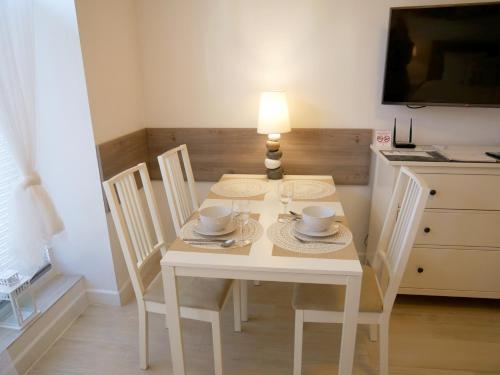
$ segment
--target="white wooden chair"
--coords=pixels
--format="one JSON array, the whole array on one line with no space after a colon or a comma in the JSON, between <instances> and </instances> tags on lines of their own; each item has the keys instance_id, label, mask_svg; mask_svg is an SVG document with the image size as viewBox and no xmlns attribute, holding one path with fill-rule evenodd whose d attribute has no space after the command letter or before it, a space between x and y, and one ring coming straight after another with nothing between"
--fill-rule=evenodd
<instances>
[{"instance_id":1,"label":"white wooden chair","mask_svg":"<svg viewBox=\"0 0 500 375\"><path fill-rule=\"evenodd\" d=\"M367 265L363 266L363 272L358 323L370 325L370 339L376 340L378 325L380 329L380 375L388 375L388 354L389 322L392 309L398 290L417 232L418 227L429 195L429 189L422 179L407 168L401 168L382 231L380 239L374 259L373 266ZM303 322L332 323L342 323L344 306L345 290L342 286L334 286L307 284L298 284L294 286L293 305L295 312L294 375L301 374L302 360Z\"/></svg>"},{"instance_id":2,"label":"white wooden chair","mask_svg":"<svg viewBox=\"0 0 500 375\"><path fill-rule=\"evenodd\" d=\"M145 163L141 163L111 178L103 183L104 188L127 266L137 301L139 318L139 335L140 367L144 369L148 368L148 312L162 314L166 314L166 309L160 267L161 256L165 254L166 250L158 209ZM210 322L212 326L215 374L222 375L221 317L220 313L228 298L229 292L233 291L235 322L235 329L240 331L240 289L237 281L221 279L178 277L180 308L181 317L191 319ZM138 187L136 177L137 172L143 185L144 197Z\"/></svg>"},{"instance_id":3,"label":"white wooden chair","mask_svg":"<svg viewBox=\"0 0 500 375\"><path fill-rule=\"evenodd\" d=\"M199 204L195 189L195 182L188 152L187 146L184 144L167 151L157 157L172 218L176 234L179 235L181 229L195 211L199 208ZM241 291L241 317L242 321L248 321L247 304L247 281L242 279L239 283ZM187 182L184 179L183 169L183 167ZM182 168L181 165L181 158L182 156ZM235 329L237 324L235 320Z\"/></svg>"}]
</instances>

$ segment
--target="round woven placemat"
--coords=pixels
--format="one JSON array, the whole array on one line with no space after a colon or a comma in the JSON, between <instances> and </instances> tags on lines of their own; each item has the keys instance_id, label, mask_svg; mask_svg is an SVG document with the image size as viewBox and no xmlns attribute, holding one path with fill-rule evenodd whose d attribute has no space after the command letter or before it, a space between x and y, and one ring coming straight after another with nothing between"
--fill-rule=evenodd
<instances>
[{"instance_id":1,"label":"round woven placemat","mask_svg":"<svg viewBox=\"0 0 500 375\"><path fill-rule=\"evenodd\" d=\"M293 184L293 199L319 199L324 198L331 195L335 193L335 186L326 182L317 180L289 180L283 183L288 184Z\"/></svg>"},{"instance_id":2,"label":"round woven placemat","mask_svg":"<svg viewBox=\"0 0 500 375\"><path fill-rule=\"evenodd\" d=\"M200 239L217 239L224 240L231 239L240 240L240 232L238 227L234 232L222 236L212 237L208 236L204 236L198 233L194 229L198 222L198 218L190 221L182 228L181 233L181 238ZM249 240L253 243L257 241L262 235L264 231L262 226L256 219L250 218L248 223L245 225L243 233L245 240ZM222 248L215 243L210 245L202 244L198 245L194 243L189 244L194 247L205 248L208 246L211 248Z\"/></svg>"},{"instance_id":3,"label":"round woven placemat","mask_svg":"<svg viewBox=\"0 0 500 375\"><path fill-rule=\"evenodd\" d=\"M294 222L290 222L286 223L275 223L268 228L267 233L268 238L273 242L273 244L283 249L298 253L311 254L315 254L328 253L338 251L346 247L351 243L353 238L350 230L342 224L339 224L339 231L334 236L317 238L310 237L310 241L337 241L345 243L343 244L327 244L311 242L312 243L303 243L296 239L293 227ZM308 238L308 236L301 235L300 238Z\"/></svg>"}]
</instances>

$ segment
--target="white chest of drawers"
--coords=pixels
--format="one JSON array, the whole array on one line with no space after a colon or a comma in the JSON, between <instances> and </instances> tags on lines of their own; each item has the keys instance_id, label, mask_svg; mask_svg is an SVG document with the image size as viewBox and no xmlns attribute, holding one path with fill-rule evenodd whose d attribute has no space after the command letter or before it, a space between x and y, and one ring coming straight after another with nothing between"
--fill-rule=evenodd
<instances>
[{"instance_id":1,"label":"white chest of drawers","mask_svg":"<svg viewBox=\"0 0 500 375\"><path fill-rule=\"evenodd\" d=\"M400 289L400 293L430 295L494 298L500 298L500 163L439 163L417 162L390 162L377 150L373 148L372 195L367 253L370 260L375 250L394 184L400 167L404 165L410 167L423 176L432 190L429 199Z\"/></svg>"}]
</instances>

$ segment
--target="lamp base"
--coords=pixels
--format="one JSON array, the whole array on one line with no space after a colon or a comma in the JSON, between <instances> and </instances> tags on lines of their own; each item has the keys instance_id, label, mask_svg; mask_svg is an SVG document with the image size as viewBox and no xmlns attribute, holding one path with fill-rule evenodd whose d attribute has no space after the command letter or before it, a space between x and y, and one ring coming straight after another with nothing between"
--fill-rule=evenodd
<instances>
[{"instance_id":1,"label":"lamp base","mask_svg":"<svg viewBox=\"0 0 500 375\"><path fill-rule=\"evenodd\" d=\"M268 179L273 180L278 180L283 179L283 171L282 167L278 167L280 168L272 169L267 169L267 175Z\"/></svg>"},{"instance_id":2,"label":"lamp base","mask_svg":"<svg viewBox=\"0 0 500 375\"><path fill-rule=\"evenodd\" d=\"M274 180L278 180L283 178L283 169L281 163L282 152L279 150L280 146L279 140L280 138L279 134L269 134L266 143L267 152L266 153L265 165L267 169L267 175L268 179Z\"/></svg>"}]
</instances>

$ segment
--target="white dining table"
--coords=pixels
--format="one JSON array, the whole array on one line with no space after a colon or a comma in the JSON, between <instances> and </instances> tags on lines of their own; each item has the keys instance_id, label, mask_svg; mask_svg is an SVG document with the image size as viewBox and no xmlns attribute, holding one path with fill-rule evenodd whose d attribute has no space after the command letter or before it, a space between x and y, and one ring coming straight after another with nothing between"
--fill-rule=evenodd
<instances>
[{"instance_id":1,"label":"white dining table","mask_svg":"<svg viewBox=\"0 0 500 375\"><path fill-rule=\"evenodd\" d=\"M338 374L347 375L352 374L362 274L362 268L353 244L350 244L352 257L347 258L333 259L285 256L273 256L273 244L266 234L267 228L277 221L278 215L284 211L277 192L277 181L269 180L270 187L261 200L250 200L251 212L260 214L259 221L265 232L251 247L250 252L246 255L226 253L192 252L181 251L174 246L170 247L162 259L161 264L164 287L172 364L174 375L185 375L184 357L176 276L185 276L267 281L346 285L346 290ZM300 212L306 206L318 204L331 206L335 209L337 217L345 217L342 206L335 193L330 201L318 200L294 201L289 205L289 209ZM334 186L332 176L288 175L284 180L315 179L328 181ZM201 208L216 205L232 205L232 199L213 199L209 198L202 203ZM238 175L232 174L222 177L239 178L265 178L260 175Z\"/></svg>"}]
</instances>

